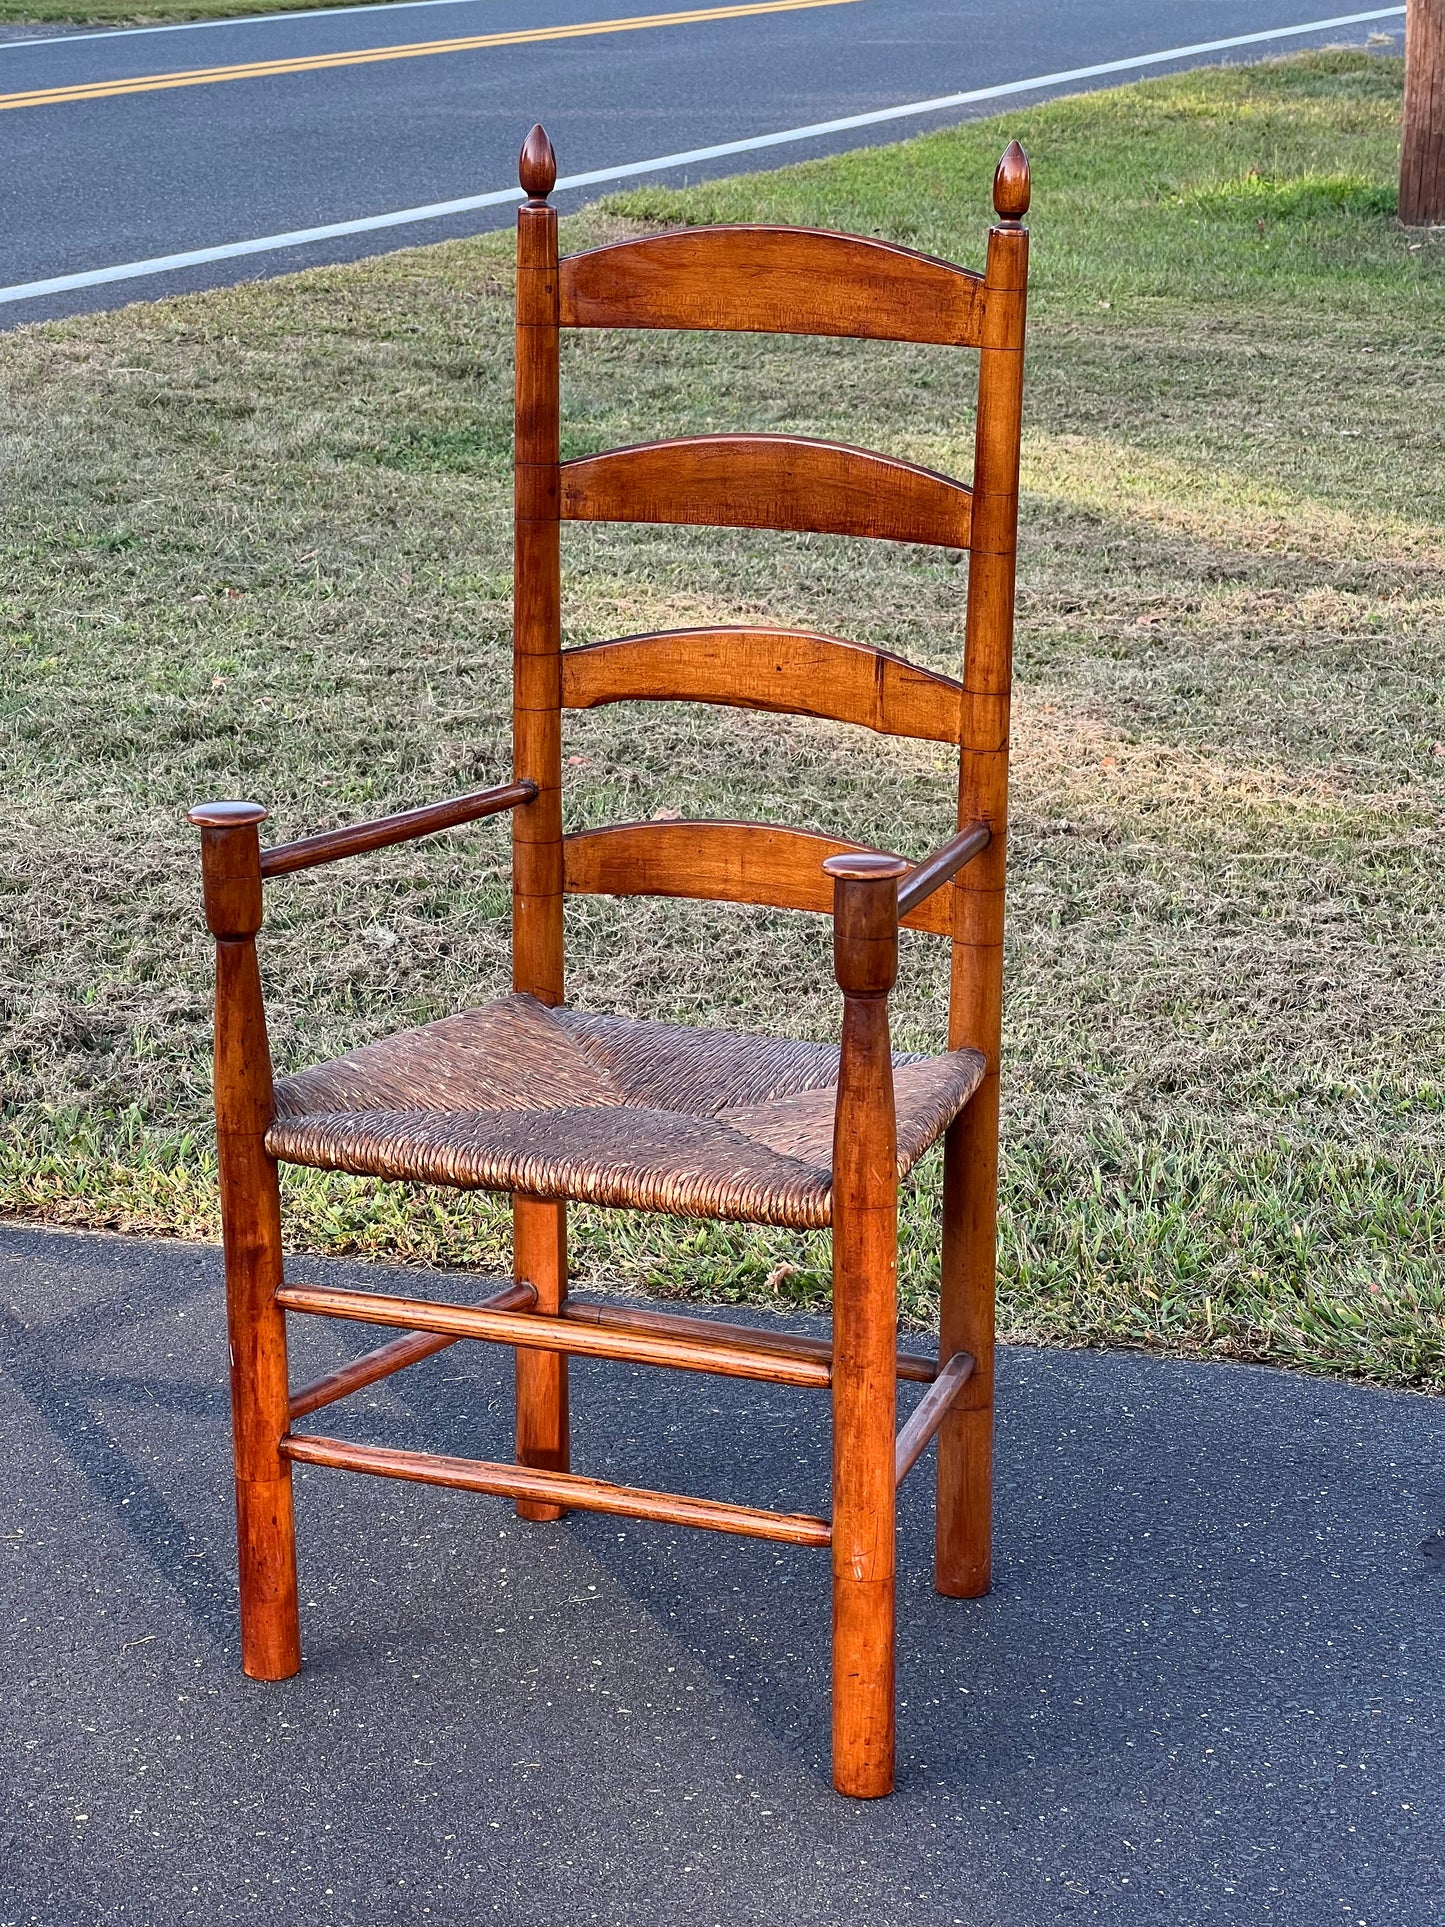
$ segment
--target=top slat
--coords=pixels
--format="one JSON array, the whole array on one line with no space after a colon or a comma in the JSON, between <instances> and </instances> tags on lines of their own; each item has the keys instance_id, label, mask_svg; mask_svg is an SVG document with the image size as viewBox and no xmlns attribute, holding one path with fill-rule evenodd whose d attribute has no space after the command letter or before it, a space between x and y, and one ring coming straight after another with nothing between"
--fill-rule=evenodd
<instances>
[{"instance_id":1,"label":"top slat","mask_svg":"<svg viewBox=\"0 0 1445 1927\"><path fill-rule=\"evenodd\" d=\"M866 338L976 347L982 343L985 298L983 278L930 256L880 241L816 230L741 224L682 230L606 246L563 259L560 264L560 319L563 326L747 331Z\"/></svg>"}]
</instances>

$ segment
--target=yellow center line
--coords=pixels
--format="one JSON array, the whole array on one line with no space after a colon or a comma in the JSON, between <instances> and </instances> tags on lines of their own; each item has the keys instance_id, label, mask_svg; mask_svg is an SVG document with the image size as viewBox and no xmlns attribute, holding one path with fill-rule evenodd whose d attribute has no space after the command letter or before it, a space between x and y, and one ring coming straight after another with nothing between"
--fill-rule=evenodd
<instances>
[{"instance_id":1,"label":"yellow center line","mask_svg":"<svg viewBox=\"0 0 1445 1927\"><path fill-rule=\"evenodd\" d=\"M755 4L742 4L413 43L320 55L147 75L0 95L0 110L68 103L118 96L482 49L774 14L854 3L858 0L755 0Z\"/></svg>"}]
</instances>

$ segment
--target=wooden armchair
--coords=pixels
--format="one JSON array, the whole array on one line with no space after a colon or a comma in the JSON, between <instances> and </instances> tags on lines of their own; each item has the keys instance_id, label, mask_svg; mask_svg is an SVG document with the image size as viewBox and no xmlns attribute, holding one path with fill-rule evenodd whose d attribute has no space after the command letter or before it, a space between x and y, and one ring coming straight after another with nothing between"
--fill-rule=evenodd
<instances>
[{"instance_id":1,"label":"wooden armchair","mask_svg":"<svg viewBox=\"0 0 1445 1927\"><path fill-rule=\"evenodd\" d=\"M280 1680L300 1667L291 1469L299 1461L512 1497L523 1518L553 1521L575 1507L832 1549L834 1784L864 1798L891 1790L894 1746L895 1487L938 1434L936 1587L959 1598L988 1590L998 1087L1008 731L1029 187L1025 155L1013 143L998 166L984 276L878 241L816 231L726 225L641 238L558 261L551 143L535 127L522 150L517 289L514 782L467 798L262 850L257 803L217 802L190 812L201 831L206 920L218 943L215 1082L232 1372L243 1662L252 1677ZM513 816L514 994L273 1083L256 955L264 880L504 812ZM559 330L564 327L729 329L907 340L981 351L973 487L874 453L783 435L713 435L559 461ZM922 863L767 824L665 821L562 834L561 711L625 699L690 699L820 716L960 747L957 833ZM699 629L560 648L560 520L589 519L822 531L967 548L971 554L963 683L833 637L773 628ZM570 893L658 894L832 912L842 1049L581 1013L564 1003L562 899ZM831 1391L833 1417L832 1518L790 1514L597 1482L568 1464L567 1355L633 1360ZM832 1226L833 1342L568 1298L566 1200L793 1227ZM470 1307L284 1283L276 1161L512 1194L516 1280ZM516 1464L486 1463L351 1443L292 1429L294 1421L464 1337L516 1348ZM898 1182L938 1137L945 1137L939 1362L897 1348L895 1296ZM952 940L949 1049L936 1057L891 1056L887 1009L902 923ZM357 1319L407 1334L298 1392L287 1384L286 1313ZM896 1378L929 1384L896 1437Z\"/></svg>"}]
</instances>

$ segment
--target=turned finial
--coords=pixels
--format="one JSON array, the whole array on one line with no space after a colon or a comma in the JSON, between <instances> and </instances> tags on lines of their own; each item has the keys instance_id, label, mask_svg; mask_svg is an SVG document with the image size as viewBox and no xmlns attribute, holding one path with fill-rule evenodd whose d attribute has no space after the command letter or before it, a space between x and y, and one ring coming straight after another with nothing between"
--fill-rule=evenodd
<instances>
[{"instance_id":1,"label":"turned finial","mask_svg":"<svg viewBox=\"0 0 1445 1927\"><path fill-rule=\"evenodd\" d=\"M557 173L556 157L552 144L543 127L538 123L532 127L522 147L519 160L519 182L526 194L534 202L545 201L555 184Z\"/></svg>"},{"instance_id":2,"label":"turned finial","mask_svg":"<svg viewBox=\"0 0 1445 1927\"><path fill-rule=\"evenodd\" d=\"M1030 170L1026 155L1017 140L1009 143L998 164L993 182L993 203L996 213L1003 221L1018 223L1028 211L1030 203Z\"/></svg>"}]
</instances>

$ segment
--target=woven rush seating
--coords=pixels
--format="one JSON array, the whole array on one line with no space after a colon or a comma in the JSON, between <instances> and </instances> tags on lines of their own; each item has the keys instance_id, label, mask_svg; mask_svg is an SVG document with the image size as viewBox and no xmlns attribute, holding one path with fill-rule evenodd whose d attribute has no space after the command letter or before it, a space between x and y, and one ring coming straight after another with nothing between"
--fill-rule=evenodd
<instances>
[{"instance_id":1,"label":"woven rush seating","mask_svg":"<svg viewBox=\"0 0 1445 1927\"><path fill-rule=\"evenodd\" d=\"M531 996L516 995L369 1046L276 1083L276 1119L267 1135L267 1150L284 1161L355 1173L798 1228L826 1227L831 1221L832 1154L839 1052L836 1046L636 1021L545 1006ZM984 1075L984 1058L975 1050L932 1055L894 1054L898 1177L903 1179L968 1101Z\"/></svg>"}]
</instances>

